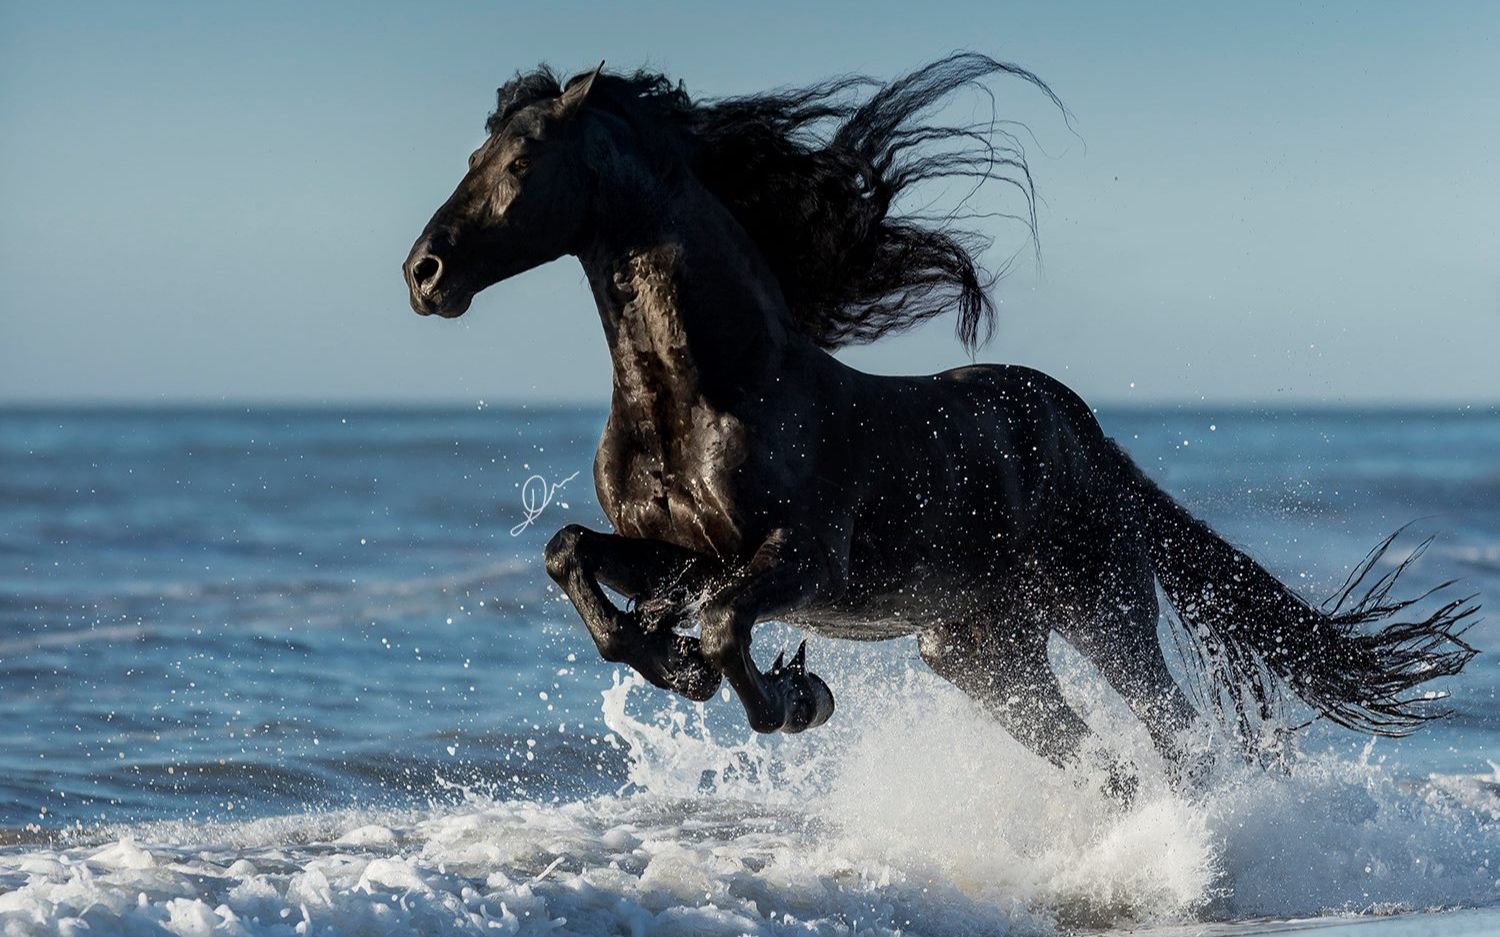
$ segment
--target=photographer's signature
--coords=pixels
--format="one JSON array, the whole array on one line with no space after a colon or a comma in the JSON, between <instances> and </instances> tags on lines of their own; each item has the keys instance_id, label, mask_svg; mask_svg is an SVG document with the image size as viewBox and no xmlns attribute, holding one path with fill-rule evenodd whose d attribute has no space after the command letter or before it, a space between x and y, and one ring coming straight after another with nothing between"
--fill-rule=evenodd
<instances>
[{"instance_id":1,"label":"photographer's signature","mask_svg":"<svg viewBox=\"0 0 1500 937\"><path fill-rule=\"evenodd\" d=\"M526 479L522 486L521 497L525 519L510 529L511 536L518 536L537 520L552 501L557 492L580 473L576 472L555 483L549 484L543 475L535 474ZM569 506L564 502L558 502L565 509Z\"/></svg>"}]
</instances>

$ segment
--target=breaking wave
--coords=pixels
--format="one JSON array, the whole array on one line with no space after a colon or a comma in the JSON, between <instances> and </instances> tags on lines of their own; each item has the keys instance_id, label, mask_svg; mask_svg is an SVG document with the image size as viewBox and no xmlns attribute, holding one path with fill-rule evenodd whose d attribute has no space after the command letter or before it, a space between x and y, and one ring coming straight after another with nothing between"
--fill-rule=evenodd
<instances>
[{"instance_id":1,"label":"breaking wave","mask_svg":"<svg viewBox=\"0 0 1500 937\"><path fill-rule=\"evenodd\" d=\"M1058 772L1022 749L964 697L921 669L884 668L843 673L839 715L826 729L793 738L748 736L724 704L688 705L617 674L600 703L610 739L628 765L626 782L614 793L580 799L504 799L465 789L461 802L422 809L321 812L232 823L170 822L79 833L71 840L13 846L0 853L0 925L6 934L81 930L224 934L360 933L524 934L557 931L585 934L1049 934L1056 930L1481 907L1500 903L1500 765L1488 775L1403 778L1383 765L1373 745L1355 760L1329 753L1304 756L1280 774L1221 758L1202 794L1187 797L1170 791L1142 733L1105 694L1082 701L1091 721L1141 768L1142 786L1128 810L1099 793L1103 779L1086 769Z\"/></svg>"}]
</instances>

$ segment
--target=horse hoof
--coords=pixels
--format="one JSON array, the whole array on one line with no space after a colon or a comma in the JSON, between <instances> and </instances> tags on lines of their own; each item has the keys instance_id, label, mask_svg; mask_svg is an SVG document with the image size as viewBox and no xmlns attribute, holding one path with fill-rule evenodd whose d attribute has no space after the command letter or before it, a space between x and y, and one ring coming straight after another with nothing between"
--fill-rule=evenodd
<instances>
[{"instance_id":1,"label":"horse hoof","mask_svg":"<svg viewBox=\"0 0 1500 937\"><path fill-rule=\"evenodd\" d=\"M1200 793L1208 789L1215 765L1215 759L1212 752L1204 751L1195 753L1183 753L1169 763L1169 780L1176 791L1191 794Z\"/></svg>"},{"instance_id":2,"label":"horse hoof","mask_svg":"<svg viewBox=\"0 0 1500 937\"><path fill-rule=\"evenodd\" d=\"M722 673L705 665L689 667L673 675L671 690L694 702L706 702L716 694L722 681Z\"/></svg>"},{"instance_id":3,"label":"horse hoof","mask_svg":"<svg viewBox=\"0 0 1500 937\"><path fill-rule=\"evenodd\" d=\"M704 659L698 638L668 633L645 635L636 640L622 659L654 686L683 696L695 702L703 702L711 699L718 690L722 680L722 673Z\"/></svg>"},{"instance_id":4,"label":"horse hoof","mask_svg":"<svg viewBox=\"0 0 1500 937\"><path fill-rule=\"evenodd\" d=\"M793 734L822 725L830 718L835 708L834 697L826 682L816 675L809 673L803 675L799 685L788 699L787 718L780 731Z\"/></svg>"},{"instance_id":5,"label":"horse hoof","mask_svg":"<svg viewBox=\"0 0 1500 937\"><path fill-rule=\"evenodd\" d=\"M1139 780L1133 768L1116 762L1109 769L1105 782L1102 786L1102 792L1124 810L1129 810L1134 803L1139 785Z\"/></svg>"},{"instance_id":6,"label":"horse hoof","mask_svg":"<svg viewBox=\"0 0 1500 937\"><path fill-rule=\"evenodd\" d=\"M830 718L834 710L834 698L830 688L819 676L805 671L805 640L790 663L783 665L783 656L779 654L771 670L764 675L772 687L772 692L780 699L784 715L779 731L792 735L822 725Z\"/></svg>"},{"instance_id":7,"label":"horse hoof","mask_svg":"<svg viewBox=\"0 0 1500 937\"><path fill-rule=\"evenodd\" d=\"M667 667L669 675L670 689L695 702L703 702L711 699L718 690L722 680L722 673L703 658L699 639L689 636L671 634L667 639Z\"/></svg>"}]
</instances>

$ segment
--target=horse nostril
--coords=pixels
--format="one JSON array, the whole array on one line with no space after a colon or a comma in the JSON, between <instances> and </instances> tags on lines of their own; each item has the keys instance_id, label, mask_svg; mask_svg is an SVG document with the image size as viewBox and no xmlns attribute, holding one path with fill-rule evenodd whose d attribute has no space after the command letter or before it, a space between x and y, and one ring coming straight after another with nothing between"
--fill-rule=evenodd
<instances>
[{"instance_id":1,"label":"horse nostril","mask_svg":"<svg viewBox=\"0 0 1500 937\"><path fill-rule=\"evenodd\" d=\"M426 288L435 284L442 272L442 262L436 257L430 254L422 257L412 268L412 277L416 286Z\"/></svg>"}]
</instances>

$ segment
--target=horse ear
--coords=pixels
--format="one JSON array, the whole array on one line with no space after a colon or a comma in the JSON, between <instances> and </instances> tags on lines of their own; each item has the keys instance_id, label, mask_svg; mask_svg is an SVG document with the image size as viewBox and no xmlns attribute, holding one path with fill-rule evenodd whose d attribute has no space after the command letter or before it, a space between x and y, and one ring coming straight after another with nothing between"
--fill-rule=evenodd
<instances>
[{"instance_id":1,"label":"horse ear","mask_svg":"<svg viewBox=\"0 0 1500 937\"><path fill-rule=\"evenodd\" d=\"M559 100L559 110L566 115L577 111L586 100L597 79L602 72L605 63L602 59L598 66L586 78L572 83L564 90Z\"/></svg>"}]
</instances>

